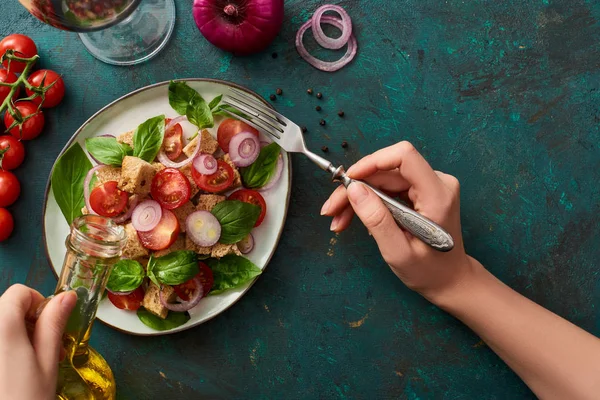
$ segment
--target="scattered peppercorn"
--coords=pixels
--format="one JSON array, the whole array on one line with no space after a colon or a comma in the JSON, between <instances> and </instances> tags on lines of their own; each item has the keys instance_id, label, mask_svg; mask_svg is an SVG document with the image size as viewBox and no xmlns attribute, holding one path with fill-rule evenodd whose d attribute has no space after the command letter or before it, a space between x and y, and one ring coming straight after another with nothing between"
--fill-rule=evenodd
<instances>
[{"instance_id":1,"label":"scattered peppercorn","mask_svg":"<svg viewBox=\"0 0 600 400\"><path fill-rule=\"evenodd\" d=\"M319 106L317 106L315 107L316 111L321 111L321 107Z\"/></svg>"},{"instance_id":2,"label":"scattered peppercorn","mask_svg":"<svg viewBox=\"0 0 600 400\"><path fill-rule=\"evenodd\" d=\"M347 148L348 146L348 145L347 141L343 141L341 144L342 149L343 148Z\"/></svg>"},{"instance_id":3,"label":"scattered peppercorn","mask_svg":"<svg viewBox=\"0 0 600 400\"><path fill-rule=\"evenodd\" d=\"M307 91L308 94L311 95L313 94L313 89L311 88L310 87Z\"/></svg>"},{"instance_id":4,"label":"scattered peppercorn","mask_svg":"<svg viewBox=\"0 0 600 400\"><path fill-rule=\"evenodd\" d=\"M343 110L341 110L338 112L338 116L340 117L344 117L345 114Z\"/></svg>"},{"instance_id":5,"label":"scattered peppercorn","mask_svg":"<svg viewBox=\"0 0 600 400\"><path fill-rule=\"evenodd\" d=\"M274 101L276 100L276 96L273 94L271 94L270 97L271 100Z\"/></svg>"},{"instance_id":6,"label":"scattered peppercorn","mask_svg":"<svg viewBox=\"0 0 600 400\"><path fill-rule=\"evenodd\" d=\"M323 119L321 119L319 123L321 126L325 126L326 125L326 121Z\"/></svg>"},{"instance_id":7,"label":"scattered peppercorn","mask_svg":"<svg viewBox=\"0 0 600 400\"><path fill-rule=\"evenodd\" d=\"M272 54L272 58L275 59L278 57L278 53L274 52Z\"/></svg>"},{"instance_id":8,"label":"scattered peppercorn","mask_svg":"<svg viewBox=\"0 0 600 400\"><path fill-rule=\"evenodd\" d=\"M276 94L278 95L282 95L283 93L282 89L281 88L277 88L276 90Z\"/></svg>"},{"instance_id":9,"label":"scattered peppercorn","mask_svg":"<svg viewBox=\"0 0 600 400\"><path fill-rule=\"evenodd\" d=\"M320 92L319 91L316 95L317 98L320 99L323 97L322 93Z\"/></svg>"},{"instance_id":10,"label":"scattered peppercorn","mask_svg":"<svg viewBox=\"0 0 600 400\"><path fill-rule=\"evenodd\" d=\"M321 150L324 152L328 152L328 150L329 150L327 146L322 146Z\"/></svg>"},{"instance_id":11,"label":"scattered peppercorn","mask_svg":"<svg viewBox=\"0 0 600 400\"><path fill-rule=\"evenodd\" d=\"M307 127L306 126L302 126L301 129L303 133L306 133L307 131Z\"/></svg>"}]
</instances>

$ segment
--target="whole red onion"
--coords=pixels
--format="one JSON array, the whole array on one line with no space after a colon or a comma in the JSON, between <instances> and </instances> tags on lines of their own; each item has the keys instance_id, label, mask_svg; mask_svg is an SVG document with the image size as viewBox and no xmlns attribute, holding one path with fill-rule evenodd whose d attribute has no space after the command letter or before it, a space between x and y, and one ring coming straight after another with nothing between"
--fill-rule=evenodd
<instances>
[{"instance_id":1,"label":"whole red onion","mask_svg":"<svg viewBox=\"0 0 600 400\"><path fill-rule=\"evenodd\" d=\"M193 13L196 24L201 32L210 43L222 49L237 55L249 55L263 50L274 40L281 28L284 16L284 0L194 0Z\"/></svg>"}]
</instances>

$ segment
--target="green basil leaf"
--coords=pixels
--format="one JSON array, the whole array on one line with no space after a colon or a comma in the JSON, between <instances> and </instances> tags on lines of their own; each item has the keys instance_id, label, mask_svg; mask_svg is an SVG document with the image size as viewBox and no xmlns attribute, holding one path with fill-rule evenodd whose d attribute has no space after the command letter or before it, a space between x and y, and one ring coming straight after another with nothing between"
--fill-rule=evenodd
<instances>
[{"instance_id":1,"label":"green basil leaf","mask_svg":"<svg viewBox=\"0 0 600 400\"><path fill-rule=\"evenodd\" d=\"M127 259L123 259L116 263L109 277L107 284L108 289L114 292L128 292L137 289L142 283L146 275L144 268L139 262Z\"/></svg>"},{"instance_id":2,"label":"green basil leaf","mask_svg":"<svg viewBox=\"0 0 600 400\"><path fill-rule=\"evenodd\" d=\"M223 95L220 95L216 97L209 103L208 107L209 105L210 110L215 110L220 103L223 97Z\"/></svg>"},{"instance_id":3,"label":"green basil leaf","mask_svg":"<svg viewBox=\"0 0 600 400\"><path fill-rule=\"evenodd\" d=\"M181 284L193 278L199 272L197 256L195 252L182 250L173 252L158 258L151 257L149 261L147 269L149 278L159 287L160 283L173 286Z\"/></svg>"},{"instance_id":4,"label":"green basil leaf","mask_svg":"<svg viewBox=\"0 0 600 400\"><path fill-rule=\"evenodd\" d=\"M240 170L241 177L245 187L252 189L260 188L264 186L269 182L276 170L277 161L281 150L279 145L275 143L271 143L261 149L261 151L256 161L248 167L242 168Z\"/></svg>"},{"instance_id":5,"label":"green basil leaf","mask_svg":"<svg viewBox=\"0 0 600 400\"><path fill-rule=\"evenodd\" d=\"M211 110L208 105L202 97L198 95L191 100L187 107L186 114L189 121L200 129L214 127L214 119Z\"/></svg>"},{"instance_id":6,"label":"green basil leaf","mask_svg":"<svg viewBox=\"0 0 600 400\"><path fill-rule=\"evenodd\" d=\"M221 226L221 235L219 242L225 244L233 244L238 242L248 235L256 223L261 212L261 208L255 205L235 200L226 200L214 206L211 212L217 219Z\"/></svg>"},{"instance_id":7,"label":"green basil leaf","mask_svg":"<svg viewBox=\"0 0 600 400\"><path fill-rule=\"evenodd\" d=\"M160 331L164 331L176 328L183 325L191 319L189 313L169 312L167 317L164 320L152 314L145 309L140 307L137 312L138 317L142 323L151 328Z\"/></svg>"},{"instance_id":8,"label":"green basil leaf","mask_svg":"<svg viewBox=\"0 0 600 400\"><path fill-rule=\"evenodd\" d=\"M165 115L161 115L149 119L140 125L136 130L134 134L133 141L134 147L133 156L138 157L147 162L153 162L159 152L163 142L165 127Z\"/></svg>"},{"instance_id":9,"label":"green basil leaf","mask_svg":"<svg viewBox=\"0 0 600 400\"><path fill-rule=\"evenodd\" d=\"M220 104L216 110L217 111L213 110L213 115L216 116L223 116L231 118L231 114L233 114L239 116L243 118L250 119L250 117L233 107L225 104ZM226 110L230 112L226 112L226 111Z\"/></svg>"},{"instance_id":10,"label":"green basil leaf","mask_svg":"<svg viewBox=\"0 0 600 400\"><path fill-rule=\"evenodd\" d=\"M121 166L124 157L133 155L133 149L127 144L118 143L116 138L112 137L97 137L86 139L85 144L88 151L95 159L104 164L116 166Z\"/></svg>"},{"instance_id":11,"label":"green basil leaf","mask_svg":"<svg viewBox=\"0 0 600 400\"><path fill-rule=\"evenodd\" d=\"M81 209L85 206L83 186L87 174L92 167L92 165L79 143L75 143L58 159L52 173L51 181L53 193L58 204L69 225L73 222L74 219L82 215Z\"/></svg>"},{"instance_id":12,"label":"green basil leaf","mask_svg":"<svg viewBox=\"0 0 600 400\"><path fill-rule=\"evenodd\" d=\"M207 265L211 268L214 278L214 283L210 294L218 294L230 289L240 287L253 279L263 271L246 258L235 255L228 255L220 259L210 259L206 261Z\"/></svg>"},{"instance_id":13,"label":"green basil leaf","mask_svg":"<svg viewBox=\"0 0 600 400\"><path fill-rule=\"evenodd\" d=\"M181 81L175 82L171 81L168 88L169 96L169 102L171 106L175 111L181 115L186 115L188 106L193 98L200 96L195 90L188 86L186 82Z\"/></svg>"}]
</instances>

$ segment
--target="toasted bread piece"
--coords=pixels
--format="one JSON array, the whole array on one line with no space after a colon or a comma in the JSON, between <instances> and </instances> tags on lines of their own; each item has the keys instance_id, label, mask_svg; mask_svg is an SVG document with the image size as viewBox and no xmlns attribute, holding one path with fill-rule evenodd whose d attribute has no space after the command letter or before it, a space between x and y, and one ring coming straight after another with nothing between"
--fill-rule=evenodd
<instances>
[{"instance_id":1,"label":"toasted bread piece","mask_svg":"<svg viewBox=\"0 0 600 400\"><path fill-rule=\"evenodd\" d=\"M196 208L197 211L208 211L210 212L215 205L222 202L226 200L226 196L211 194L203 194L198 197L198 204Z\"/></svg>"},{"instance_id":2,"label":"toasted bread piece","mask_svg":"<svg viewBox=\"0 0 600 400\"><path fill-rule=\"evenodd\" d=\"M191 167L192 169L192 165L191 163L179 169L179 171L183 173L186 177L190 183L191 188L191 192L190 197L193 198L200 190L196 183L195 182L192 176Z\"/></svg>"},{"instance_id":3,"label":"toasted bread piece","mask_svg":"<svg viewBox=\"0 0 600 400\"><path fill-rule=\"evenodd\" d=\"M149 254L148 249L144 248L138 236L137 232L131 223L129 223L124 226L125 231L127 235L127 239L125 247L122 254L122 258L131 259L135 259L148 256Z\"/></svg>"},{"instance_id":4,"label":"toasted bread piece","mask_svg":"<svg viewBox=\"0 0 600 400\"><path fill-rule=\"evenodd\" d=\"M180 232L186 233L186 219L191 213L195 211L195 206L189 201L177 208L172 210L179 222L180 228Z\"/></svg>"},{"instance_id":5,"label":"toasted bread piece","mask_svg":"<svg viewBox=\"0 0 600 400\"><path fill-rule=\"evenodd\" d=\"M121 176L119 182L119 188L124 191L143 197L147 196L150 192L152 180L156 173L156 169L149 163L139 158L130 156L126 156L123 160Z\"/></svg>"},{"instance_id":6,"label":"toasted bread piece","mask_svg":"<svg viewBox=\"0 0 600 400\"><path fill-rule=\"evenodd\" d=\"M232 161L228 153L223 156L223 161L230 165L234 172L234 179L232 184L230 188L228 189L233 189L242 186L241 176L238 169Z\"/></svg>"},{"instance_id":7,"label":"toasted bread piece","mask_svg":"<svg viewBox=\"0 0 600 400\"><path fill-rule=\"evenodd\" d=\"M196 252L197 254L204 255L209 255L211 254L212 246L206 247L199 246L197 245L186 235L185 244L185 249L188 250Z\"/></svg>"},{"instance_id":8,"label":"toasted bread piece","mask_svg":"<svg viewBox=\"0 0 600 400\"><path fill-rule=\"evenodd\" d=\"M236 244L226 244L218 243L212 247L211 252L211 257L216 258L221 258L227 255L231 254L235 254L241 257L241 253L238 248Z\"/></svg>"},{"instance_id":9,"label":"toasted bread piece","mask_svg":"<svg viewBox=\"0 0 600 400\"><path fill-rule=\"evenodd\" d=\"M131 130L133 131L129 131L122 134L117 137L117 142L125 144L128 144L131 148L135 147L133 145L133 139L135 132L135 130Z\"/></svg>"},{"instance_id":10,"label":"toasted bread piece","mask_svg":"<svg viewBox=\"0 0 600 400\"><path fill-rule=\"evenodd\" d=\"M143 300L142 305L146 310L160 318L164 319L167 317L169 310L163 306L160 300L160 293L162 290L163 296L168 303L174 301L177 295L172 287L167 285L163 285L162 289L157 286L151 282L146 292Z\"/></svg>"},{"instance_id":11,"label":"toasted bread piece","mask_svg":"<svg viewBox=\"0 0 600 400\"><path fill-rule=\"evenodd\" d=\"M180 234L175 242L168 248L164 250L157 251L153 253L154 257L161 257L171 253L172 252L182 250L186 250L185 235Z\"/></svg>"},{"instance_id":12,"label":"toasted bread piece","mask_svg":"<svg viewBox=\"0 0 600 400\"><path fill-rule=\"evenodd\" d=\"M207 130L202 130L196 138L189 142L187 146L184 147L183 152L189 157L193 154L197 146L199 138L201 140L201 145L200 152L206 154L213 154L220 148L218 143Z\"/></svg>"}]
</instances>

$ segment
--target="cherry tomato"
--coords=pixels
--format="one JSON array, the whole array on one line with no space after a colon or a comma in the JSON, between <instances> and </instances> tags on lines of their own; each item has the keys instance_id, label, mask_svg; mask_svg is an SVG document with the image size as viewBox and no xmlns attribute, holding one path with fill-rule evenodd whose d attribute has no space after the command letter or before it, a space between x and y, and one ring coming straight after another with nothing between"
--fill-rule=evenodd
<instances>
[{"instance_id":1,"label":"cherry tomato","mask_svg":"<svg viewBox=\"0 0 600 400\"><path fill-rule=\"evenodd\" d=\"M0 168L6 170L13 170L20 166L23 161L25 156L25 152L23 144L14 137L9 135L0 136ZM3 153L4 149L6 151Z\"/></svg>"},{"instance_id":2,"label":"cherry tomato","mask_svg":"<svg viewBox=\"0 0 600 400\"><path fill-rule=\"evenodd\" d=\"M28 120L22 125L21 129L17 126L10 130L10 134L20 140L31 140L37 137L42 131L45 123L45 119L42 111L38 111L38 106L31 102L27 101L17 102L16 107L21 114L23 118L33 114L34 116ZM13 124L14 119L7 111L4 116L4 124L7 129Z\"/></svg>"},{"instance_id":3,"label":"cherry tomato","mask_svg":"<svg viewBox=\"0 0 600 400\"><path fill-rule=\"evenodd\" d=\"M202 261L198 262L199 272L196 276L202 283L203 289L203 295L206 296L210 291L214 283L214 277L212 271L209 266ZM185 301L189 301L192 294L196 288L196 282L192 279L182 284L172 287L180 298Z\"/></svg>"},{"instance_id":4,"label":"cherry tomato","mask_svg":"<svg viewBox=\"0 0 600 400\"><path fill-rule=\"evenodd\" d=\"M255 205L261 208L261 212L254 227L258 227L262 223L266 215L267 209L266 203L262 195L258 192L254 190L246 189L240 189L229 196L228 200L238 200L247 203Z\"/></svg>"},{"instance_id":5,"label":"cherry tomato","mask_svg":"<svg viewBox=\"0 0 600 400\"><path fill-rule=\"evenodd\" d=\"M3 208L0 208L0 242L1 242L9 238L14 228L14 221L12 216L9 211Z\"/></svg>"},{"instance_id":6,"label":"cherry tomato","mask_svg":"<svg viewBox=\"0 0 600 400\"><path fill-rule=\"evenodd\" d=\"M218 129L217 138L220 147L225 153L229 153L229 144L233 136L234 136L241 132L249 132L253 134L259 139L259 131L244 122L233 119L225 119L220 125Z\"/></svg>"},{"instance_id":7,"label":"cherry tomato","mask_svg":"<svg viewBox=\"0 0 600 400\"><path fill-rule=\"evenodd\" d=\"M115 294L108 292L108 298L114 306L120 309L132 311L135 311L139 309L142 303L145 294L144 289L140 286L135 290L131 293L127 295L123 295Z\"/></svg>"},{"instance_id":8,"label":"cherry tomato","mask_svg":"<svg viewBox=\"0 0 600 400\"><path fill-rule=\"evenodd\" d=\"M0 56L4 55L7 50L11 49L15 50L15 55L24 58L30 58L37 55L37 48L32 39L27 36L20 34L13 34L4 38L0 43ZM11 61L9 69L8 60L5 60L2 65L8 70L14 73L22 73L26 66L27 63Z\"/></svg>"},{"instance_id":9,"label":"cherry tomato","mask_svg":"<svg viewBox=\"0 0 600 400\"><path fill-rule=\"evenodd\" d=\"M199 188L207 192L214 193L222 192L223 191L230 187L234 179L234 172L230 165L221 160L218 160L218 171L211 175L204 175L196 171L196 169L192 167L192 177Z\"/></svg>"},{"instance_id":10,"label":"cherry tomato","mask_svg":"<svg viewBox=\"0 0 600 400\"><path fill-rule=\"evenodd\" d=\"M4 69L0 69L0 82L5 83L13 83L17 81L17 76L13 73ZM0 104L4 101L9 94L11 89L10 87L0 86ZM19 96L20 92L20 88L18 87L13 96L13 100L16 100Z\"/></svg>"},{"instance_id":11,"label":"cherry tomato","mask_svg":"<svg viewBox=\"0 0 600 400\"><path fill-rule=\"evenodd\" d=\"M12 205L18 198L20 194L20 184L17 178L13 173L6 171L0 170L0 207L6 207Z\"/></svg>"},{"instance_id":12,"label":"cherry tomato","mask_svg":"<svg viewBox=\"0 0 600 400\"><path fill-rule=\"evenodd\" d=\"M189 181L185 175L178 170L173 168L167 168L157 173L153 179L151 187L151 194L154 200L160 203L162 207L171 210L175 209L183 205L190 199L191 191L191 186Z\"/></svg>"},{"instance_id":13,"label":"cherry tomato","mask_svg":"<svg viewBox=\"0 0 600 400\"><path fill-rule=\"evenodd\" d=\"M163 209L162 217L158 225L152 230L148 232L138 232L138 236L144 247L148 249L156 251L163 250L171 246L176 240L180 232L180 226L177 218L173 212L167 209Z\"/></svg>"},{"instance_id":14,"label":"cherry tomato","mask_svg":"<svg viewBox=\"0 0 600 400\"><path fill-rule=\"evenodd\" d=\"M129 197L127 193L118 189L118 183L115 181L109 181L93 190L90 195L89 201L92 208L95 212L102 216L111 218L117 216L123 212L127 206Z\"/></svg>"},{"instance_id":15,"label":"cherry tomato","mask_svg":"<svg viewBox=\"0 0 600 400\"><path fill-rule=\"evenodd\" d=\"M165 153L170 160L175 161L179 157L180 157L183 151L183 132L182 128L180 124L176 124L165 132L163 146ZM165 122L167 125L170 121L168 118Z\"/></svg>"},{"instance_id":16,"label":"cherry tomato","mask_svg":"<svg viewBox=\"0 0 600 400\"><path fill-rule=\"evenodd\" d=\"M57 73L51 70L39 70L29 75L28 82L33 86L40 87L44 80L44 87L47 87L53 84L45 93L45 99L42 108L49 108L57 106L62 100L65 94L65 85L61 76ZM36 105L41 104L43 98L37 97L32 100ZM33 91L26 89L27 96L33 95Z\"/></svg>"}]
</instances>

